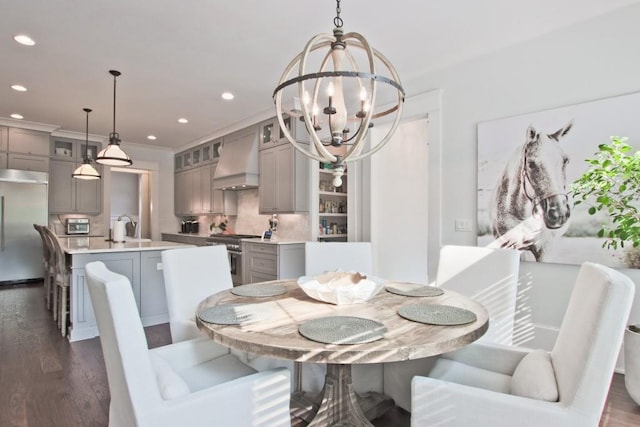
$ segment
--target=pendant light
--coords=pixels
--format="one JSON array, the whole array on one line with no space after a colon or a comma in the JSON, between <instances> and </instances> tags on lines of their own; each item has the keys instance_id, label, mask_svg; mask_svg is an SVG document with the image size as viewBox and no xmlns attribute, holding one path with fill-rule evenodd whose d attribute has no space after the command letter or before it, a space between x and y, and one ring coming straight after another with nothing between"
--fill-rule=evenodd
<instances>
[{"instance_id":1,"label":"pendant light","mask_svg":"<svg viewBox=\"0 0 640 427\"><path fill-rule=\"evenodd\" d=\"M86 114L86 130L85 149L85 153L82 164L73 172L72 177L74 178L86 180L93 180L100 179L101 177L97 170L91 165L91 160L89 156L88 134L89 124L89 114L92 110L88 108L84 108L83 110Z\"/></svg>"},{"instance_id":2,"label":"pendant light","mask_svg":"<svg viewBox=\"0 0 640 427\"><path fill-rule=\"evenodd\" d=\"M308 157L330 165L334 179L333 186L340 186L347 161L356 161L376 153L387 143L398 126L401 116L405 93L394 67L380 52L372 48L364 37L359 33L343 31L341 14L340 0L337 0L333 34L318 34L309 40L302 51L287 66L273 94L276 112L282 133L295 148ZM302 144L295 139L286 123L288 116L303 121L310 136L311 144ZM372 143L366 138L373 122L387 116L390 124L380 136L379 142ZM308 72L310 67L317 67L315 72Z\"/></svg>"},{"instance_id":3,"label":"pendant light","mask_svg":"<svg viewBox=\"0 0 640 427\"><path fill-rule=\"evenodd\" d=\"M98 155L96 159L97 163L113 166L128 166L132 164L132 160L130 158L120 147L120 140L119 135L116 131L116 78L122 74L119 71L113 70L108 71L114 78L113 112L113 131L109 136L109 144Z\"/></svg>"}]
</instances>

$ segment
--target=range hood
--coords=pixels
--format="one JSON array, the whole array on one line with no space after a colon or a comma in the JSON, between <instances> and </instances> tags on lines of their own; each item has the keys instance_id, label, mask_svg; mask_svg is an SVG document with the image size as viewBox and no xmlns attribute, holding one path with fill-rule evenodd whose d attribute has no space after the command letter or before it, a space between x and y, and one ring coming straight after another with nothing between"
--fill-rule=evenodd
<instances>
[{"instance_id":1,"label":"range hood","mask_svg":"<svg viewBox=\"0 0 640 427\"><path fill-rule=\"evenodd\" d=\"M250 131L241 131L225 138L218 163L214 174L213 185L214 189L233 190L239 190L257 187L259 183L258 138L258 133L257 128L253 127Z\"/></svg>"}]
</instances>

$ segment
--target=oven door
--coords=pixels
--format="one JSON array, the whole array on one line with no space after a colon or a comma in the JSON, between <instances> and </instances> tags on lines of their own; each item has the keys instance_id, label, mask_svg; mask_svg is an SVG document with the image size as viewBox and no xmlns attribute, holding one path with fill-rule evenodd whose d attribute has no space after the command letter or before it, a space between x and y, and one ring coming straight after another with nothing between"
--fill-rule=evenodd
<instances>
[{"instance_id":1,"label":"oven door","mask_svg":"<svg viewBox=\"0 0 640 427\"><path fill-rule=\"evenodd\" d=\"M230 265L232 281L234 286L242 285L242 253L238 251L228 250L229 261Z\"/></svg>"}]
</instances>

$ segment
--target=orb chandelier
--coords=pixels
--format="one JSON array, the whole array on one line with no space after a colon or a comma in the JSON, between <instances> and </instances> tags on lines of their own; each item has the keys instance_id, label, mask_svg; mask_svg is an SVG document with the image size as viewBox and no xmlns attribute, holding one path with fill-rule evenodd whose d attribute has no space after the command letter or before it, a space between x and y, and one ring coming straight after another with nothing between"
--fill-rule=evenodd
<instances>
[{"instance_id":1,"label":"orb chandelier","mask_svg":"<svg viewBox=\"0 0 640 427\"><path fill-rule=\"evenodd\" d=\"M101 177L97 170L91 165L91 160L89 156L88 134L89 124L89 113L93 111L87 107L82 110L86 112L86 130L85 149L85 153L82 164L73 172L72 177L74 178L86 180L93 180L100 179Z\"/></svg>"},{"instance_id":2,"label":"orb chandelier","mask_svg":"<svg viewBox=\"0 0 640 427\"><path fill-rule=\"evenodd\" d=\"M347 162L357 161L373 154L382 148L389 140L399 124L405 93L394 66L379 52L371 47L361 34L353 32L344 33L339 0L337 0L333 34L324 33L316 35L309 40L301 53L296 56L286 68L273 94L279 124L283 134L293 146L307 156L329 165L334 178L333 185L340 186ZM367 135L375 120L392 114L396 114L386 134L376 144L366 140ZM303 121L310 136L310 145L297 140L285 123L286 115ZM313 66L317 71L310 72Z\"/></svg>"},{"instance_id":3,"label":"orb chandelier","mask_svg":"<svg viewBox=\"0 0 640 427\"><path fill-rule=\"evenodd\" d=\"M109 73L114 77L113 94L113 131L109 136L109 144L104 149L100 151L96 158L97 163L113 166L128 166L132 164L132 161L128 155L121 149L120 144L121 141L119 135L116 131L116 78L122 74L116 70L110 70Z\"/></svg>"}]
</instances>

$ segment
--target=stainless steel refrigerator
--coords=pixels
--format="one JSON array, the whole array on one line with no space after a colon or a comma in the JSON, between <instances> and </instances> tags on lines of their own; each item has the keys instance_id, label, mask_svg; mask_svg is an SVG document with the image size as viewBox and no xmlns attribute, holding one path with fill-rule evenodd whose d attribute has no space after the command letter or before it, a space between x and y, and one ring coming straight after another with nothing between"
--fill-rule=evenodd
<instances>
[{"instance_id":1,"label":"stainless steel refrigerator","mask_svg":"<svg viewBox=\"0 0 640 427\"><path fill-rule=\"evenodd\" d=\"M40 236L34 228L33 224L47 225L48 221L48 173L5 169L0 169L0 286L44 277L42 242Z\"/></svg>"}]
</instances>

